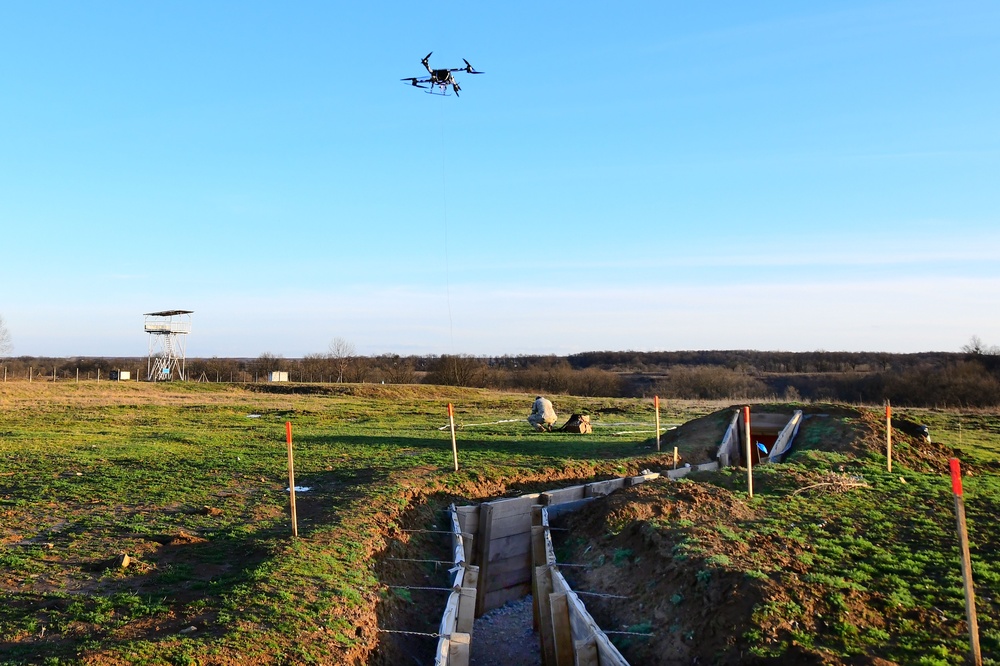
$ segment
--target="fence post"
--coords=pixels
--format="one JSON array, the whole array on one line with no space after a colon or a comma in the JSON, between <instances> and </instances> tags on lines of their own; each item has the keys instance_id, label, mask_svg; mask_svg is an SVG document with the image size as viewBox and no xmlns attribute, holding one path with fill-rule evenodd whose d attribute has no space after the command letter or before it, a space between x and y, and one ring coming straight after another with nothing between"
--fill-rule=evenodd
<instances>
[{"instance_id":1,"label":"fence post","mask_svg":"<svg viewBox=\"0 0 1000 666\"><path fill-rule=\"evenodd\" d=\"M658 396L654 396L655 419L656 437L656 446L658 453L661 449L660 436L660 405Z\"/></svg>"},{"instance_id":2,"label":"fence post","mask_svg":"<svg viewBox=\"0 0 1000 666\"><path fill-rule=\"evenodd\" d=\"M457 446L452 403L448 403L447 408L449 419L452 443L454 464L454 470L458 472L459 468L457 453Z\"/></svg>"},{"instance_id":3,"label":"fence post","mask_svg":"<svg viewBox=\"0 0 1000 666\"><path fill-rule=\"evenodd\" d=\"M970 636L970 645L973 664L977 666L982 666L982 656L980 650L977 617L975 603L975 593L972 575L971 561L965 514L961 476L959 459L951 458L950 463L952 485L955 502L957 529L960 543L961 567L965 597L966 613Z\"/></svg>"},{"instance_id":4,"label":"fence post","mask_svg":"<svg viewBox=\"0 0 1000 666\"><path fill-rule=\"evenodd\" d=\"M891 408L889 400L886 400L885 410L886 426L886 440L887 462L887 471L891 473L892 471L892 459Z\"/></svg>"}]
</instances>

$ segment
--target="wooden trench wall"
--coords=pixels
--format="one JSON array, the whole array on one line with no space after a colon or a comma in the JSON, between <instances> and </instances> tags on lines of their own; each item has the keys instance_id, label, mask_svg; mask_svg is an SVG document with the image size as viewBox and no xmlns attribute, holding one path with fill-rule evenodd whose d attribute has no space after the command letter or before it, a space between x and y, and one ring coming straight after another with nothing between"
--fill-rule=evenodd
<instances>
[{"instance_id":1,"label":"wooden trench wall","mask_svg":"<svg viewBox=\"0 0 1000 666\"><path fill-rule=\"evenodd\" d=\"M672 470L663 475L655 473L619 478L488 502L472 506L450 507L454 563L452 589L440 625L436 666L468 666L473 619L529 594L533 595L535 626L540 632L545 666L568 664L613 665L626 664L612 644L586 611L585 606L558 571L548 528L548 517L577 508L618 489L661 477L680 478L696 470L717 470L719 466L713 463Z\"/></svg>"}]
</instances>

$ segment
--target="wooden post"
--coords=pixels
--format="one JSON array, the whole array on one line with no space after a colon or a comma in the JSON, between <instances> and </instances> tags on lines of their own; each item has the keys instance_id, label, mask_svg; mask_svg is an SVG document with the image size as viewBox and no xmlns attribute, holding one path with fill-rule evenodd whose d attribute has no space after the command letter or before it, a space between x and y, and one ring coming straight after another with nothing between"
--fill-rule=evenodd
<instances>
[{"instance_id":1,"label":"wooden post","mask_svg":"<svg viewBox=\"0 0 1000 666\"><path fill-rule=\"evenodd\" d=\"M457 453L457 446L453 411L453 407L452 403L448 403L447 408L449 419L452 443L454 464L454 470L458 472L459 468Z\"/></svg>"},{"instance_id":2,"label":"wooden post","mask_svg":"<svg viewBox=\"0 0 1000 666\"><path fill-rule=\"evenodd\" d=\"M745 449L747 472L748 491L749 497L753 497L752 455L751 439L750 410L750 406L744 406L744 423Z\"/></svg>"},{"instance_id":3,"label":"wooden post","mask_svg":"<svg viewBox=\"0 0 1000 666\"><path fill-rule=\"evenodd\" d=\"M57 367L53 366L53 370L52 381L55 382L56 382L56 368Z\"/></svg>"},{"instance_id":4,"label":"wooden post","mask_svg":"<svg viewBox=\"0 0 1000 666\"><path fill-rule=\"evenodd\" d=\"M32 369L30 365L29 367L29 371L28 375L29 379L29 383L33 382L32 381Z\"/></svg>"},{"instance_id":5,"label":"wooden post","mask_svg":"<svg viewBox=\"0 0 1000 666\"><path fill-rule=\"evenodd\" d=\"M469 633L457 632L450 635L449 646L449 663L455 666L468 666L470 658L471 644L471 636Z\"/></svg>"},{"instance_id":6,"label":"wooden post","mask_svg":"<svg viewBox=\"0 0 1000 666\"><path fill-rule=\"evenodd\" d=\"M555 654L555 665L560 666L574 666L574 643L571 630L569 605L567 599L567 593L553 593L549 595L549 607L553 631L553 642Z\"/></svg>"},{"instance_id":7,"label":"wooden post","mask_svg":"<svg viewBox=\"0 0 1000 666\"><path fill-rule=\"evenodd\" d=\"M286 435L288 463L289 490L290 494L290 510L292 526L292 533L293 537L297 537L297 519L295 497L294 464L293 458L292 435L292 425L290 421L286 421Z\"/></svg>"},{"instance_id":8,"label":"wooden post","mask_svg":"<svg viewBox=\"0 0 1000 666\"><path fill-rule=\"evenodd\" d=\"M485 611L485 604L488 591L489 571L491 554L490 550L492 537L494 505L488 502L480 504L480 516L477 539L477 546L479 573L478 591L476 601L476 617L481 616Z\"/></svg>"},{"instance_id":9,"label":"wooden post","mask_svg":"<svg viewBox=\"0 0 1000 666\"><path fill-rule=\"evenodd\" d=\"M678 465L679 458L678 457L678 447L675 446L673 450L673 469L676 470Z\"/></svg>"},{"instance_id":10,"label":"wooden post","mask_svg":"<svg viewBox=\"0 0 1000 666\"><path fill-rule=\"evenodd\" d=\"M658 396L654 396L655 421L656 435L656 446L658 453L661 449L660 438L660 407L659 400Z\"/></svg>"},{"instance_id":11,"label":"wooden post","mask_svg":"<svg viewBox=\"0 0 1000 666\"><path fill-rule=\"evenodd\" d=\"M889 401L887 399L885 407L886 427L886 439L887 461L887 471L891 473L892 471L892 453L891 422L891 406Z\"/></svg>"},{"instance_id":12,"label":"wooden post","mask_svg":"<svg viewBox=\"0 0 1000 666\"><path fill-rule=\"evenodd\" d=\"M541 566L535 568L535 574L537 585L539 612L540 617L538 630L542 651L542 663L548 666L556 665L555 636L551 611L550 599L553 589L551 569L547 566Z\"/></svg>"},{"instance_id":13,"label":"wooden post","mask_svg":"<svg viewBox=\"0 0 1000 666\"><path fill-rule=\"evenodd\" d=\"M958 535L960 544L961 566L965 596L966 613L970 636L970 643L972 662L975 666L982 666L982 656L980 650L977 619L975 603L975 593L972 575L970 552L967 532L960 467L959 459L951 458L950 463L952 485L955 502Z\"/></svg>"},{"instance_id":14,"label":"wooden post","mask_svg":"<svg viewBox=\"0 0 1000 666\"><path fill-rule=\"evenodd\" d=\"M78 385L79 381L79 368L76 368L76 382Z\"/></svg>"}]
</instances>

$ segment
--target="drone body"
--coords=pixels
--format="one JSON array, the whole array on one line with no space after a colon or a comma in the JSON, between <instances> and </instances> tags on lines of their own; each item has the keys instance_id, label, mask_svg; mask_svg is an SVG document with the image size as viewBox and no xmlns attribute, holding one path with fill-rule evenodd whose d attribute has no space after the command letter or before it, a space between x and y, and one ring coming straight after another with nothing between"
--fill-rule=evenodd
<instances>
[{"instance_id":1,"label":"drone body","mask_svg":"<svg viewBox=\"0 0 1000 666\"><path fill-rule=\"evenodd\" d=\"M443 69L432 69L429 64L429 59L433 52L427 54L420 62L428 72L428 76L403 78L402 81L409 81L412 86L428 90L429 93L447 96L449 85L454 90L456 97L461 89L454 77L454 72L463 71L470 74L481 74L485 72L476 71L468 61L463 58L466 67Z\"/></svg>"}]
</instances>

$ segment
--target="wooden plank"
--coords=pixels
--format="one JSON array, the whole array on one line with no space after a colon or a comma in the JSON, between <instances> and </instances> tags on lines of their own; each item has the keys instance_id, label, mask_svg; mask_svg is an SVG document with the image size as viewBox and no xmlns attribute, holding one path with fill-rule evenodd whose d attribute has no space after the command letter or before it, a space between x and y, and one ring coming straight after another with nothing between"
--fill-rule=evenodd
<instances>
[{"instance_id":1,"label":"wooden plank","mask_svg":"<svg viewBox=\"0 0 1000 666\"><path fill-rule=\"evenodd\" d=\"M458 521L463 533L463 543L465 550L465 559L467 563L476 564L477 553L475 546L475 536L478 532L479 526L479 506L456 507Z\"/></svg>"},{"instance_id":2,"label":"wooden plank","mask_svg":"<svg viewBox=\"0 0 1000 666\"><path fill-rule=\"evenodd\" d=\"M574 646L570 626L569 607L566 593L551 593L549 597L549 604L553 633L553 640L555 656L554 663L558 666L574 666Z\"/></svg>"},{"instance_id":3,"label":"wooden plank","mask_svg":"<svg viewBox=\"0 0 1000 666\"><path fill-rule=\"evenodd\" d=\"M485 612L486 602L486 583L489 579L489 565L493 508L492 504L486 502L480 506L480 531L477 538L477 562L479 566L479 582L477 594L476 617L480 617Z\"/></svg>"},{"instance_id":4,"label":"wooden plank","mask_svg":"<svg viewBox=\"0 0 1000 666\"><path fill-rule=\"evenodd\" d=\"M595 638L591 637L586 639L576 641L574 645L575 651L575 662L576 666L600 666L600 662Z\"/></svg>"},{"instance_id":5,"label":"wooden plank","mask_svg":"<svg viewBox=\"0 0 1000 666\"><path fill-rule=\"evenodd\" d=\"M540 566L546 564L545 557L545 543L544 539L545 529L542 525L532 526L532 531L530 535L531 545L531 554L532 566Z\"/></svg>"},{"instance_id":6,"label":"wooden plank","mask_svg":"<svg viewBox=\"0 0 1000 666\"><path fill-rule=\"evenodd\" d=\"M599 658L600 666L630 666L624 657L613 644L605 633L601 632L595 635Z\"/></svg>"},{"instance_id":7,"label":"wooden plank","mask_svg":"<svg viewBox=\"0 0 1000 666\"><path fill-rule=\"evenodd\" d=\"M488 611L502 606L511 601L518 600L529 595L531 591L531 587L529 581L525 583L502 589L492 591L488 593L484 607Z\"/></svg>"},{"instance_id":8,"label":"wooden plank","mask_svg":"<svg viewBox=\"0 0 1000 666\"><path fill-rule=\"evenodd\" d=\"M458 519L463 532L468 533L477 533L479 525L479 513L480 507L478 506L461 506L456 508Z\"/></svg>"},{"instance_id":9,"label":"wooden plank","mask_svg":"<svg viewBox=\"0 0 1000 666\"><path fill-rule=\"evenodd\" d=\"M470 565L465 567L465 574L462 585L464 587L470 587L478 589L479 567Z\"/></svg>"},{"instance_id":10,"label":"wooden plank","mask_svg":"<svg viewBox=\"0 0 1000 666\"><path fill-rule=\"evenodd\" d=\"M449 654L449 666L468 666L470 658L471 636L466 633L455 633L450 637Z\"/></svg>"},{"instance_id":11,"label":"wooden plank","mask_svg":"<svg viewBox=\"0 0 1000 666\"><path fill-rule=\"evenodd\" d=\"M522 584L528 585L530 591L531 576L530 567L530 561L526 559L519 561L515 559L502 560L503 565L502 570L496 570L491 567L491 579L487 587L487 593Z\"/></svg>"},{"instance_id":12,"label":"wooden plank","mask_svg":"<svg viewBox=\"0 0 1000 666\"><path fill-rule=\"evenodd\" d=\"M548 666L553 666L555 662L554 634L550 609L550 597L552 590L552 580L551 571L548 566L540 566L535 568L535 579L537 583L537 595L533 601L538 604L540 620L538 627L542 649L543 665Z\"/></svg>"},{"instance_id":13,"label":"wooden plank","mask_svg":"<svg viewBox=\"0 0 1000 666\"><path fill-rule=\"evenodd\" d=\"M462 541L464 549L464 555L466 564L470 566L476 563L472 562L477 555L475 545L476 541L473 535L466 533L463 537Z\"/></svg>"},{"instance_id":14,"label":"wooden plank","mask_svg":"<svg viewBox=\"0 0 1000 666\"><path fill-rule=\"evenodd\" d=\"M492 519L496 520L512 514L530 513L530 508L533 504L537 504L541 493L533 493L514 498L502 499L484 503L481 506L491 505L493 508ZM483 518L481 513L481 522Z\"/></svg>"},{"instance_id":15,"label":"wooden plank","mask_svg":"<svg viewBox=\"0 0 1000 666\"><path fill-rule=\"evenodd\" d=\"M513 571L521 569L527 570L531 563L531 556L529 550L524 551L503 559L494 559L490 564L491 577L495 577ZM526 571L525 580L530 579L530 572ZM501 586L491 584L490 587L494 589Z\"/></svg>"},{"instance_id":16,"label":"wooden plank","mask_svg":"<svg viewBox=\"0 0 1000 666\"><path fill-rule=\"evenodd\" d=\"M498 539L493 539L490 548L491 558L491 562L523 554L530 557L530 550L531 534L529 530L525 532L508 536Z\"/></svg>"},{"instance_id":17,"label":"wooden plank","mask_svg":"<svg viewBox=\"0 0 1000 666\"><path fill-rule=\"evenodd\" d=\"M476 589L473 587L462 587L459 593L459 599L456 623L455 628L457 632L472 634L475 617Z\"/></svg>"},{"instance_id":18,"label":"wooden plank","mask_svg":"<svg viewBox=\"0 0 1000 666\"><path fill-rule=\"evenodd\" d=\"M540 525L536 525L532 527L531 542L531 553L532 557L531 570L532 575L531 577L533 621L533 629L538 632L540 620L538 599L539 597L537 573L537 567L545 564L544 535L544 528Z\"/></svg>"},{"instance_id":19,"label":"wooden plank","mask_svg":"<svg viewBox=\"0 0 1000 666\"><path fill-rule=\"evenodd\" d=\"M491 533L491 538L494 540L516 534L529 533L531 525L531 514L530 508L522 512L513 514L509 514L499 518L494 517Z\"/></svg>"},{"instance_id":20,"label":"wooden plank","mask_svg":"<svg viewBox=\"0 0 1000 666\"><path fill-rule=\"evenodd\" d=\"M549 506L569 501L573 501L585 498L585 485L579 485L566 488L549 491L542 493L542 504Z\"/></svg>"},{"instance_id":21,"label":"wooden plank","mask_svg":"<svg viewBox=\"0 0 1000 666\"><path fill-rule=\"evenodd\" d=\"M557 567L554 567L551 572L551 582L550 584L554 593L567 593L572 591L564 577L559 571Z\"/></svg>"},{"instance_id":22,"label":"wooden plank","mask_svg":"<svg viewBox=\"0 0 1000 666\"><path fill-rule=\"evenodd\" d=\"M659 478L661 474L653 472L650 473L629 477L628 480L630 482L625 485L637 485L641 483Z\"/></svg>"},{"instance_id":23,"label":"wooden plank","mask_svg":"<svg viewBox=\"0 0 1000 666\"><path fill-rule=\"evenodd\" d=\"M608 495L618 489L622 488L625 484L624 478L619 478L586 484L585 489L585 497L603 497Z\"/></svg>"}]
</instances>

